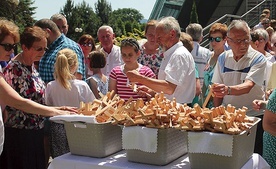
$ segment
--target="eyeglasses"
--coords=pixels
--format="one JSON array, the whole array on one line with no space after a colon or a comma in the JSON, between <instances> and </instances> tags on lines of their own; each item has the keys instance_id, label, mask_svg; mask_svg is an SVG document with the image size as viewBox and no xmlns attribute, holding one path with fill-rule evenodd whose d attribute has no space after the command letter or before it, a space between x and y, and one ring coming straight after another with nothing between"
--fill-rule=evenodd
<instances>
[{"instance_id":1,"label":"eyeglasses","mask_svg":"<svg viewBox=\"0 0 276 169\"><path fill-rule=\"evenodd\" d=\"M17 44L0 44L0 45L4 47L5 51L9 52L10 51L13 49L15 49L17 46Z\"/></svg>"},{"instance_id":2,"label":"eyeglasses","mask_svg":"<svg viewBox=\"0 0 276 169\"><path fill-rule=\"evenodd\" d=\"M226 38L230 39L233 43L239 44L243 43L248 44L250 43L250 40L248 39L239 40L235 40L229 37Z\"/></svg>"},{"instance_id":3,"label":"eyeglasses","mask_svg":"<svg viewBox=\"0 0 276 169\"><path fill-rule=\"evenodd\" d=\"M49 49L46 47L31 47L35 49L34 50L38 52L43 51L47 51Z\"/></svg>"},{"instance_id":4,"label":"eyeglasses","mask_svg":"<svg viewBox=\"0 0 276 169\"><path fill-rule=\"evenodd\" d=\"M87 47L85 46L91 47L92 45L92 43L83 43L79 45L83 46Z\"/></svg>"},{"instance_id":5,"label":"eyeglasses","mask_svg":"<svg viewBox=\"0 0 276 169\"><path fill-rule=\"evenodd\" d=\"M217 42L221 42L222 40L222 38L220 37L214 37L216 38L212 37L210 37L207 39L211 42L216 41Z\"/></svg>"}]
</instances>

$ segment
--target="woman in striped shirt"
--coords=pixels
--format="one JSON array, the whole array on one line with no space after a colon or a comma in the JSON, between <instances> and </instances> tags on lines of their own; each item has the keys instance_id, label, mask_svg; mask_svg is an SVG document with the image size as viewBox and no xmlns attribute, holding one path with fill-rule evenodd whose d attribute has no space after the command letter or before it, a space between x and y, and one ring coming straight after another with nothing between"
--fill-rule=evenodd
<instances>
[{"instance_id":1,"label":"woman in striped shirt","mask_svg":"<svg viewBox=\"0 0 276 169\"><path fill-rule=\"evenodd\" d=\"M122 99L127 100L132 97L135 100L139 99L137 98L142 98L143 100L147 100L147 98L145 95L141 95L131 88L131 83L128 79L126 75L127 71L137 70L140 74L148 77L155 78L155 74L153 72L149 67L139 64L137 60L138 58L141 54L140 48L138 43L135 39L131 38L127 38L121 41L121 51L122 59L124 62L124 64L120 66L117 66L113 68L110 74L109 87L109 91L114 90ZM138 83L136 83L137 87L143 85Z\"/></svg>"}]
</instances>

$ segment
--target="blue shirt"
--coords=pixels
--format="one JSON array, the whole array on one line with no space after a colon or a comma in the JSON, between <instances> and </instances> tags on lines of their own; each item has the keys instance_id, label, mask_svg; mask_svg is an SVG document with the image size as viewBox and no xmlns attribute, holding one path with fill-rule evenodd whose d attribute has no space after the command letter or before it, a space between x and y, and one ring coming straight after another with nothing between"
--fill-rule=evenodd
<instances>
[{"instance_id":1,"label":"blue shirt","mask_svg":"<svg viewBox=\"0 0 276 169\"><path fill-rule=\"evenodd\" d=\"M72 40L68 38L63 34L58 38L49 46L49 50L46 51L44 55L41 59L39 65L39 73L42 79L45 83L47 83L54 80L54 75L53 77L54 70L54 66L56 59L57 53L61 50L65 48L69 48L76 52L78 59L78 68L77 72L83 75L83 81L85 78L85 73L84 56L82 51L78 44Z\"/></svg>"}]
</instances>

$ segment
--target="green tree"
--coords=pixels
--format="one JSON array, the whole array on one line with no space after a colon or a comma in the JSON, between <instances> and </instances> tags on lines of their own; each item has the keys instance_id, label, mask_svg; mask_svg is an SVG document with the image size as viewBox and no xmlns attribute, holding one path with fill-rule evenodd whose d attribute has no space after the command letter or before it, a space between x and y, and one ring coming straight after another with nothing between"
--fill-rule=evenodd
<instances>
[{"instance_id":1,"label":"green tree","mask_svg":"<svg viewBox=\"0 0 276 169\"><path fill-rule=\"evenodd\" d=\"M9 20L13 20L20 28L20 30L24 29L24 27L33 25L34 22L33 15L36 13L34 12L36 8L37 7L32 7L33 3L34 5L34 1L30 0L21 0L19 4L17 5L10 0L1 0L0 3L1 8L0 13L0 17L3 17Z\"/></svg>"},{"instance_id":2,"label":"green tree","mask_svg":"<svg viewBox=\"0 0 276 169\"><path fill-rule=\"evenodd\" d=\"M61 13L66 17L68 25L69 25L67 36L71 38L75 32L74 29L75 29L73 25L75 21L75 17L73 16L74 14L73 15L74 6L74 2L71 0L67 0L64 6L61 8L60 13Z\"/></svg>"},{"instance_id":3,"label":"green tree","mask_svg":"<svg viewBox=\"0 0 276 169\"><path fill-rule=\"evenodd\" d=\"M127 35L127 33L132 33L134 28L138 29L139 30L141 29L141 25L140 21L143 17L143 15L137 10L130 8L121 8L123 9L114 10L111 14L109 22L109 25L113 27L114 31L117 36ZM125 24L122 24L123 22ZM121 22L122 20L122 23ZM127 23L128 22L130 23Z\"/></svg>"},{"instance_id":4,"label":"green tree","mask_svg":"<svg viewBox=\"0 0 276 169\"><path fill-rule=\"evenodd\" d=\"M129 21L133 22L135 21L139 23L140 23L140 21L144 18L143 16L138 10L130 8L121 8L123 9L114 10L112 13L111 18L121 18L123 22L124 21Z\"/></svg>"},{"instance_id":5,"label":"green tree","mask_svg":"<svg viewBox=\"0 0 276 169\"><path fill-rule=\"evenodd\" d=\"M109 22L109 18L112 12L112 8L110 3L109 3L105 0L97 0L99 1L95 3L95 11L96 15L100 18L101 22L101 25L108 24Z\"/></svg>"},{"instance_id":6,"label":"green tree","mask_svg":"<svg viewBox=\"0 0 276 169\"><path fill-rule=\"evenodd\" d=\"M125 29L127 33L132 33L133 31L133 26L131 21L125 21Z\"/></svg>"},{"instance_id":7,"label":"green tree","mask_svg":"<svg viewBox=\"0 0 276 169\"><path fill-rule=\"evenodd\" d=\"M67 0L67 3L62 10L60 11L66 15L69 27L68 31L67 36L76 41L77 41L82 34L89 34L93 36L95 39L97 31L97 30L100 25L100 20L98 16L94 13L93 9L89 5L89 4L84 1L83 1L75 6L71 0ZM76 32L75 29L77 28L81 28L83 30L80 32Z\"/></svg>"},{"instance_id":8,"label":"green tree","mask_svg":"<svg viewBox=\"0 0 276 169\"><path fill-rule=\"evenodd\" d=\"M195 0L193 0L193 4L191 13L190 18L190 23L199 23L198 19L197 10L196 4Z\"/></svg>"},{"instance_id":9,"label":"green tree","mask_svg":"<svg viewBox=\"0 0 276 169\"><path fill-rule=\"evenodd\" d=\"M116 22L116 25L115 23L116 26L113 26L114 31L117 37L118 36L126 35L125 24L120 17Z\"/></svg>"}]
</instances>

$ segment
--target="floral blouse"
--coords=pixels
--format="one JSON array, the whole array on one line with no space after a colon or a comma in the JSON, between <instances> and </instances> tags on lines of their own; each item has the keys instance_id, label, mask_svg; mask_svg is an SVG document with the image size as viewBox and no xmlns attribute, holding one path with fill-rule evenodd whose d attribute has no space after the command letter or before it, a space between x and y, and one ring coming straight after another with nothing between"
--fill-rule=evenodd
<instances>
[{"instance_id":1,"label":"floral blouse","mask_svg":"<svg viewBox=\"0 0 276 169\"><path fill-rule=\"evenodd\" d=\"M8 84L21 96L32 100L36 102L41 104L45 104L44 95L45 88L45 84L42 80L34 66L34 65L30 66L26 66L22 64L18 61L15 60L10 62L3 72L5 78ZM30 114L20 110L7 106L6 105L6 110L8 113L7 121L5 123L5 127L9 127L23 129L32 129L36 130L44 128L44 118L40 115L34 114Z\"/></svg>"},{"instance_id":2,"label":"floral blouse","mask_svg":"<svg viewBox=\"0 0 276 169\"><path fill-rule=\"evenodd\" d=\"M163 56L163 54L161 48L158 52L158 53L150 55L146 54L145 53L143 49L141 55L138 59L138 63L139 63L152 69L152 70L156 76L157 78L159 70ZM144 49L144 46L141 48Z\"/></svg>"}]
</instances>

